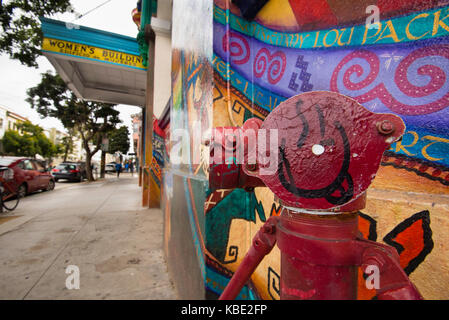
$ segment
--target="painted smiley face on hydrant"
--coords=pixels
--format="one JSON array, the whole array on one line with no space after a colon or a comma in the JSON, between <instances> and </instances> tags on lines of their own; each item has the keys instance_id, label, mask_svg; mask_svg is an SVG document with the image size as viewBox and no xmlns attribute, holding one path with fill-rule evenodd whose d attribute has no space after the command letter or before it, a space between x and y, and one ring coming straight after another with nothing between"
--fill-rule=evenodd
<instances>
[{"instance_id":1,"label":"painted smiley face on hydrant","mask_svg":"<svg viewBox=\"0 0 449 320\"><path fill-rule=\"evenodd\" d=\"M279 198L285 206L318 210L337 209L361 196L374 178L379 166L383 152L405 132L405 125L399 117L391 114L376 114L369 111L352 98L334 92L318 91L301 94L282 102L264 121L261 129L277 129L278 139L278 146L268 146L271 153L277 152L277 170L270 175L257 175Z\"/></svg>"}]
</instances>

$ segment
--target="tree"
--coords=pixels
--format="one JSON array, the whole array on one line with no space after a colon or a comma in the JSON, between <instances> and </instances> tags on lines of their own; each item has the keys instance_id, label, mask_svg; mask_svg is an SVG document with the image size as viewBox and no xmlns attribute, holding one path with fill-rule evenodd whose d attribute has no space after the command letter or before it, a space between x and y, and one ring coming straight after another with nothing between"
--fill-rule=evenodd
<instances>
[{"instance_id":1,"label":"tree","mask_svg":"<svg viewBox=\"0 0 449 320\"><path fill-rule=\"evenodd\" d=\"M102 139L106 134L115 128L117 124L121 122L119 118L119 111L113 109L115 105L104 103L79 100L70 90L59 76L48 71L42 75L41 82L36 86L27 90L27 101L43 118L48 117L58 118L67 130L72 129L79 132L83 147L86 153L86 165L87 177L89 181L94 181L91 168L91 161L93 156L100 150Z\"/></svg>"},{"instance_id":2,"label":"tree","mask_svg":"<svg viewBox=\"0 0 449 320\"><path fill-rule=\"evenodd\" d=\"M69 154L73 152L74 151L74 147L73 134L72 135L69 131L69 135L63 137L60 144L61 154L63 154L63 162L66 162Z\"/></svg>"},{"instance_id":3,"label":"tree","mask_svg":"<svg viewBox=\"0 0 449 320\"><path fill-rule=\"evenodd\" d=\"M32 148L32 143L30 140L23 137L15 130L7 130L4 135L2 139L2 143L5 154L15 156L30 156L30 152L34 157L35 152Z\"/></svg>"},{"instance_id":4,"label":"tree","mask_svg":"<svg viewBox=\"0 0 449 320\"><path fill-rule=\"evenodd\" d=\"M113 130L109 135L109 147L108 152L111 153L121 152L122 154L126 154L128 151L130 147L129 132L129 130L127 126L122 126L117 129Z\"/></svg>"},{"instance_id":5,"label":"tree","mask_svg":"<svg viewBox=\"0 0 449 320\"><path fill-rule=\"evenodd\" d=\"M23 137L31 140L34 147L35 152L34 156L38 154L46 158L50 158L57 154L57 148L55 144L53 144L51 140L45 136L43 128L37 125L32 124L30 121L26 121L17 125L20 132L22 132Z\"/></svg>"},{"instance_id":6,"label":"tree","mask_svg":"<svg viewBox=\"0 0 449 320\"><path fill-rule=\"evenodd\" d=\"M45 135L42 128L37 125L33 125L31 122L27 121L18 125L19 131L11 130L7 130L2 138L2 142L5 153L16 156L34 157L38 154L46 158L50 158L54 156L58 153L58 149L56 145L51 142Z\"/></svg>"},{"instance_id":7,"label":"tree","mask_svg":"<svg viewBox=\"0 0 449 320\"><path fill-rule=\"evenodd\" d=\"M6 53L13 59L18 59L21 63L30 67L38 67L36 60L41 54L41 47L43 36L40 26L39 16L50 16L58 13L73 12L71 5L70 0L11 0L9 1L0 1L0 53Z\"/></svg>"}]
</instances>

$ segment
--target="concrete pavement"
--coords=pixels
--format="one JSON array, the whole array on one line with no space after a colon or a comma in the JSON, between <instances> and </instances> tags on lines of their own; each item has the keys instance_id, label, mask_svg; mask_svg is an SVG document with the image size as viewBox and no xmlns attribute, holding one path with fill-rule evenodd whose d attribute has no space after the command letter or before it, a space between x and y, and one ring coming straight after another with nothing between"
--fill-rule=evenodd
<instances>
[{"instance_id":1,"label":"concrete pavement","mask_svg":"<svg viewBox=\"0 0 449 320\"><path fill-rule=\"evenodd\" d=\"M129 174L124 174L118 179L113 176L101 181L86 183L59 184L54 191L33 194L21 200L17 209L11 214L0 216L0 299L176 299L176 294L168 276L162 249L162 211L145 209L140 206L141 194L136 177L131 178ZM74 275L72 271L66 275L66 270L71 264L79 268L80 289L67 290L66 279Z\"/></svg>"}]
</instances>

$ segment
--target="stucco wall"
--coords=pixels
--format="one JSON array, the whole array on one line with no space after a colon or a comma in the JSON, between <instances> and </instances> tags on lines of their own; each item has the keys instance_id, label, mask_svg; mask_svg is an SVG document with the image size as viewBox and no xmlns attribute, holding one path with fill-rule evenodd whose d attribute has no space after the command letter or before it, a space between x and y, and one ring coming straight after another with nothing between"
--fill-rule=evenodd
<instances>
[{"instance_id":1,"label":"stucco wall","mask_svg":"<svg viewBox=\"0 0 449 320\"><path fill-rule=\"evenodd\" d=\"M186 1L178 0L173 2L172 35L172 58L171 67L172 103L170 117L170 127L166 131L166 163L163 173L163 182L162 205L165 215L164 224L164 241L169 270L177 288L181 299L204 299L206 278L204 240L204 205L207 187L206 167L204 163L203 149L195 134L195 127L199 128L200 134L211 127L213 75L211 66L212 54L212 2L207 0L195 1Z\"/></svg>"}]
</instances>

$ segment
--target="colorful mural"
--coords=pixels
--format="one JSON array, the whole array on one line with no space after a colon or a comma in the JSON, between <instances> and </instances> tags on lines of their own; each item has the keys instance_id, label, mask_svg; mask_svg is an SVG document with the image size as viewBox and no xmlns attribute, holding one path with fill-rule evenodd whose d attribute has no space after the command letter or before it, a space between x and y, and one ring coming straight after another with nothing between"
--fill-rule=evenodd
<instances>
[{"instance_id":1,"label":"colorful mural","mask_svg":"<svg viewBox=\"0 0 449 320\"><path fill-rule=\"evenodd\" d=\"M162 169L164 165L164 140L165 132L160 128L158 124L158 120L153 116L153 140L152 153L153 155L149 169L149 179L150 201L153 207L160 207L161 190L162 174Z\"/></svg>"},{"instance_id":2,"label":"colorful mural","mask_svg":"<svg viewBox=\"0 0 449 320\"><path fill-rule=\"evenodd\" d=\"M184 298L203 296L212 299L218 298L242 260L260 226L271 216L280 214L281 208L269 188L218 190L210 193L208 186L209 149L207 143L196 136L196 126L200 123L200 137L212 128L222 126L240 126L251 117L263 119L284 100L300 93L317 90L335 91L354 98L370 111L397 114L404 120L407 130L401 141L395 142L382 158L381 167L368 192L367 206L359 215L359 226L364 237L391 245L398 250L401 265L427 299L448 299L449 275L449 219L449 80L449 7L445 1L366 0L319 0L313 2L297 0L270 0L259 12L252 23L243 19L238 8L228 0L203 1L173 1L172 103L169 129L165 129L165 166L162 172L162 204L165 214L165 250L176 283L181 283ZM280 277L280 254L277 247L264 259L240 294L238 299L279 299ZM380 9L380 27L372 29L365 27L366 7L375 3ZM373 299L375 293L365 288L363 274L359 271L358 299ZM192 279L183 279L179 262L196 268ZM173 160L180 152L183 160L180 164ZM184 129L184 140L176 129Z\"/></svg>"},{"instance_id":3,"label":"colorful mural","mask_svg":"<svg viewBox=\"0 0 449 320\"><path fill-rule=\"evenodd\" d=\"M207 167L208 155L205 144L201 143L201 136L212 126L213 71L211 63L212 57L212 7L210 1L203 0L199 1L173 1L172 66L172 102L170 114L170 125L165 130L165 161L162 179L162 207L165 213L164 226L164 244L170 272L177 285L178 292L181 298L192 299L204 299L207 275L205 259L205 230L204 207L207 189Z\"/></svg>"},{"instance_id":4,"label":"colorful mural","mask_svg":"<svg viewBox=\"0 0 449 320\"><path fill-rule=\"evenodd\" d=\"M383 157L382 166L368 193L368 203L360 217L360 229L366 238L387 243L398 250L402 266L426 298L449 298L444 288L449 284L447 275L448 257L447 236L439 222L448 227L449 202L447 185L449 181L449 95L449 28L444 19L449 16L449 8L440 1L422 3L378 1L382 19L379 29L367 29L364 23L367 1L355 1L355 6L364 10L356 14L343 3L337 5L335 1L320 1L314 2L270 0L251 23L241 17L238 8L228 1L216 0L214 8L214 54L212 62L214 70L214 126L240 126L251 117L265 118L280 102L299 93L317 90L335 91L353 97L371 111L398 114L407 125L407 131L402 140L392 145ZM251 244L252 238L269 216L279 214L281 209L268 188L257 188L251 192L240 190L220 190L210 194L205 202L207 267L224 277L230 277L237 268ZM245 295L266 299L279 299L280 252L276 247L256 270L247 289L252 293ZM362 273L359 272L359 299L372 299L375 293L365 288ZM222 291L206 283L207 288L218 296Z\"/></svg>"}]
</instances>

